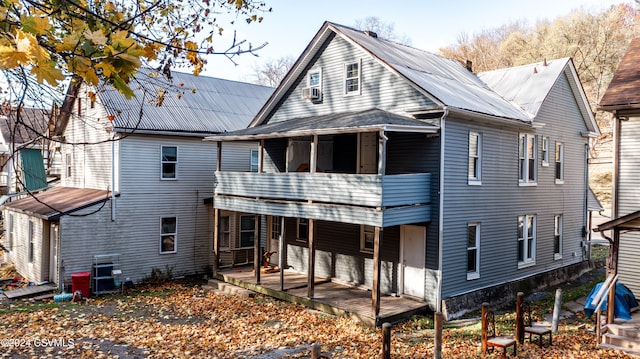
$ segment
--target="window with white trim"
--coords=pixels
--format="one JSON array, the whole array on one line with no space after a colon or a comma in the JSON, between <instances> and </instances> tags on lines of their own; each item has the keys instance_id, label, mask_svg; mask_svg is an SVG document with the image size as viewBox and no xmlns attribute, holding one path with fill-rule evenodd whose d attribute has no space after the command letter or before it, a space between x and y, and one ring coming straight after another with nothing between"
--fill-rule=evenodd
<instances>
[{"instance_id":1,"label":"window with white trim","mask_svg":"<svg viewBox=\"0 0 640 359\"><path fill-rule=\"evenodd\" d=\"M70 178L72 175L72 158L71 154L66 154L65 159L66 157L66 174L67 178Z\"/></svg>"},{"instance_id":2,"label":"window with white trim","mask_svg":"<svg viewBox=\"0 0 640 359\"><path fill-rule=\"evenodd\" d=\"M564 159L564 147L563 143L557 142L556 141L555 160L555 184L562 184L564 181L564 165L563 167Z\"/></svg>"},{"instance_id":3,"label":"window with white trim","mask_svg":"<svg viewBox=\"0 0 640 359\"><path fill-rule=\"evenodd\" d=\"M366 253L373 253L374 249L374 245L375 227L368 225L360 225L360 251Z\"/></svg>"},{"instance_id":4,"label":"window with white trim","mask_svg":"<svg viewBox=\"0 0 640 359\"><path fill-rule=\"evenodd\" d=\"M254 246L255 240L255 215L240 215L240 247L250 247Z\"/></svg>"},{"instance_id":5,"label":"window with white trim","mask_svg":"<svg viewBox=\"0 0 640 359\"><path fill-rule=\"evenodd\" d=\"M518 217L518 265L521 266L531 264L535 264L536 234L536 215L523 215Z\"/></svg>"},{"instance_id":6,"label":"window with white trim","mask_svg":"<svg viewBox=\"0 0 640 359\"><path fill-rule=\"evenodd\" d=\"M468 174L468 185L481 185L481 145L482 141L481 134L477 132L471 131L469 134L469 151Z\"/></svg>"},{"instance_id":7,"label":"window with white trim","mask_svg":"<svg viewBox=\"0 0 640 359\"><path fill-rule=\"evenodd\" d=\"M549 164L549 146L550 146L548 137L542 137L541 143L542 147L542 156L541 160L542 162L542 166L548 166Z\"/></svg>"},{"instance_id":8,"label":"window with white trim","mask_svg":"<svg viewBox=\"0 0 640 359\"><path fill-rule=\"evenodd\" d=\"M480 223L468 223L467 246L467 280L476 279L480 277L479 267L480 261Z\"/></svg>"},{"instance_id":9,"label":"window with white trim","mask_svg":"<svg viewBox=\"0 0 640 359\"><path fill-rule=\"evenodd\" d=\"M536 159L537 147L534 135L526 134L519 134L519 184L536 184Z\"/></svg>"},{"instance_id":10,"label":"window with white trim","mask_svg":"<svg viewBox=\"0 0 640 359\"><path fill-rule=\"evenodd\" d=\"M344 64L344 91L345 95L356 95L361 93L361 80L360 61L359 61Z\"/></svg>"},{"instance_id":11,"label":"window with white trim","mask_svg":"<svg viewBox=\"0 0 640 359\"><path fill-rule=\"evenodd\" d=\"M8 216L7 221L8 219L7 227L8 247L11 252L14 248L14 236L15 238L14 229L14 215L10 213Z\"/></svg>"},{"instance_id":12,"label":"window with white trim","mask_svg":"<svg viewBox=\"0 0 640 359\"><path fill-rule=\"evenodd\" d=\"M554 259L562 259L562 236L563 218L560 214L554 216Z\"/></svg>"},{"instance_id":13,"label":"window with white trim","mask_svg":"<svg viewBox=\"0 0 640 359\"><path fill-rule=\"evenodd\" d=\"M34 239L35 234L34 223L33 221L29 221L28 224L28 263L33 263L34 261L34 250L35 250L34 246L35 238Z\"/></svg>"},{"instance_id":14,"label":"window with white trim","mask_svg":"<svg viewBox=\"0 0 640 359\"><path fill-rule=\"evenodd\" d=\"M218 237L218 243L219 249L230 249L230 216L222 216L219 218Z\"/></svg>"},{"instance_id":15,"label":"window with white trim","mask_svg":"<svg viewBox=\"0 0 640 359\"><path fill-rule=\"evenodd\" d=\"M259 151L256 149L252 149L250 155L250 172L258 172L259 168Z\"/></svg>"},{"instance_id":16,"label":"window with white trim","mask_svg":"<svg viewBox=\"0 0 640 359\"><path fill-rule=\"evenodd\" d=\"M177 217L162 217L161 220L160 248L160 254L177 253Z\"/></svg>"},{"instance_id":17,"label":"window with white trim","mask_svg":"<svg viewBox=\"0 0 640 359\"><path fill-rule=\"evenodd\" d=\"M161 180L173 180L177 179L177 170L178 152L178 148L175 146L161 146Z\"/></svg>"},{"instance_id":18,"label":"window with white trim","mask_svg":"<svg viewBox=\"0 0 640 359\"><path fill-rule=\"evenodd\" d=\"M305 218L297 218L297 226L296 239L297 241L306 242L308 241L309 233L309 220Z\"/></svg>"},{"instance_id":19,"label":"window with white trim","mask_svg":"<svg viewBox=\"0 0 640 359\"><path fill-rule=\"evenodd\" d=\"M282 233L282 227L281 223L282 217L278 216L273 216L271 217L270 226L270 239L274 241L276 241L280 240L280 237Z\"/></svg>"}]
</instances>

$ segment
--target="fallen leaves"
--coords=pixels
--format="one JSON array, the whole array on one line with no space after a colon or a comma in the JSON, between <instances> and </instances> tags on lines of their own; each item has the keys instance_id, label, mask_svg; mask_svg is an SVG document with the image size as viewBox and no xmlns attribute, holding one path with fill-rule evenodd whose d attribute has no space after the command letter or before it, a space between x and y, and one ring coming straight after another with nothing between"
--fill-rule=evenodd
<instances>
[{"instance_id":1,"label":"fallen leaves","mask_svg":"<svg viewBox=\"0 0 640 359\"><path fill-rule=\"evenodd\" d=\"M277 357L310 358L310 344L319 343L324 354L334 358L372 358L378 356L381 346L381 333L346 318L336 317L309 310L303 307L260 296L249 299L208 293L197 287L174 283L133 291L125 295L104 296L79 304L64 302L41 305L19 303L10 304L25 310L5 310L0 315L0 338L40 338L73 340L73 345L57 347L2 347L6 355L52 356L79 358L98 358L137 357L163 358L170 357L244 358L259 357L268 353L278 353ZM582 331L565 323L554 337L554 346L539 348L534 344L526 343L518 347L518 358L542 357L547 358L628 358L622 354L608 350L596 349L593 334ZM417 328L410 321L392 328L392 358L433 358L433 329ZM476 324L468 327L445 329L443 333L443 358L467 358L480 356L480 334ZM489 358L499 357L495 352Z\"/></svg>"}]
</instances>

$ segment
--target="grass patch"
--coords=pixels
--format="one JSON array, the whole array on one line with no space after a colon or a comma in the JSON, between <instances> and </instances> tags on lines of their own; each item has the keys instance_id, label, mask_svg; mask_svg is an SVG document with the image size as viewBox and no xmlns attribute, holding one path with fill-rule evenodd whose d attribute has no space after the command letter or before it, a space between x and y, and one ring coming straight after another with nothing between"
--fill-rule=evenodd
<instances>
[{"instance_id":1,"label":"grass patch","mask_svg":"<svg viewBox=\"0 0 640 359\"><path fill-rule=\"evenodd\" d=\"M26 313L35 312L52 308L67 309L67 306L71 304L64 302L59 302L37 303L29 303L28 302L15 304L11 303L6 308L0 309L0 315L18 313Z\"/></svg>"},{"instance_id":2,"label":"grass patch","mask_svg":"<svg viewBox=\"0 0 640 359\"><path fill-rule=\"evenodd\" d=\"M598 244L593 244L591 248L591 260L595 261L602 260L606 259L608 257L609 253L609 247L608 245Z\"/></svg>"}]
</instances>

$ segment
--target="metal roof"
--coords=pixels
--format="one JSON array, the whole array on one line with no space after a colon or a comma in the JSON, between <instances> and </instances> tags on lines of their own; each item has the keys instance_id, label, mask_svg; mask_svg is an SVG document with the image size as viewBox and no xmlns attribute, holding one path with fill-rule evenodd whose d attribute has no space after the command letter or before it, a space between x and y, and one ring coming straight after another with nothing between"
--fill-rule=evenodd
<instances>
[{"instance_id":1,"label":"metal roof","mask_svg":"<svg viewBox=\"0 0 640 359\"><path fill-rule=\"evenodd\" d=\"M366 111L341 113L292 119L287 121L280 121L263 125L252 127L226 134L221 134L208 137L204 140L215 141L252 140L269 138L290 137L329 134L380 131L378 130L412 132L436 133L440 127L412 118L402 116L377 109L371 109Z\"/></svg>"},{"instance_id":2,"label":"metal roof","mask_svg":"<svg viewBox=\"0 0 640 359\"><path fill-rule=\"evenodd\" d=\"M630 43L627 51L621 60L614 74L614 76L608 88L599 103L599 107L604 110L611 110L640 108L640 65L640 38L635 38Z\"/></svg>"},{"instance_id":3,"label":"metal roof","mask_svg":"<svg viewBox=\"0 0 640 359\"><path fill-rule=\"evenodd\" d=\"M130 85L136 96L129 100L111 86L104 86L104 90L98 91L98 96L110 115L114 115L114 126L116 131L159 132L202 134L212 134L245 128L273 91L273 88L240 82L176 72L172 72L172 79L168 80L162 73L147 69L140 69ZM159 93L163 93L160 100Z\"/></svg>"},{"instance_id":4,"label":"metal roof","mask_svg":"<svg viewBox=\"0 0 640 359\"><path fill-rule=\"evenodd\" d=\"M0 130L4 139L7 143L13 141L15 145L24 144L37 139L47 134L50 115L48 111L42 109L26 108L21 108L20 113L20 122L16 121L17 115L15 109L11 109L9 114L0 117Z\"/></svg>"},{"instance_id":5,"label":"metal roof","mask_svg":"<svg viewBox=\"0 0 640 359\"><path fill-rule=\"evenodd\" d=\"M480 73L477 76L496 92L509 101L511 101L519 106L529 113L532 117L536 116L541 106L551 89L570 61L570 57L558 59Z\"/></svg>"},{"instance_id":6,"label":"metal roof","mask_svg":"<svg viewBox=\"0 0 640 359\"><path fill-rule=\"evenodd\" d=\"M77 211L105 201L109 199L110 192L105 190L62 187L57 187L31 195L27 197L13 202L5 203L1 208L23 213L48 220L56 219L68 213L72 213Z\"/></svg>"}]
</instances>

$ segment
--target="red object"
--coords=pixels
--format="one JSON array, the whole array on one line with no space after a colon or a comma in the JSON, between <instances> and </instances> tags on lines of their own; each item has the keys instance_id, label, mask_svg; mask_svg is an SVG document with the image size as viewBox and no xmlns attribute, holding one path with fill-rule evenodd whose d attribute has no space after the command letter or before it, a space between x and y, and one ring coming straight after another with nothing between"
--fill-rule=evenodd
<instances>
[{"instance_id":1,"label":"red object","mask_svg":"<svg viewBox=\"0 0 640 359\"><path fill-rule=\"evenodd\" d=\"M90 297L90 272L79 272L71 274L72 288L72 292L81 291L83 297Z\"/></svg>"}]
</instances>

